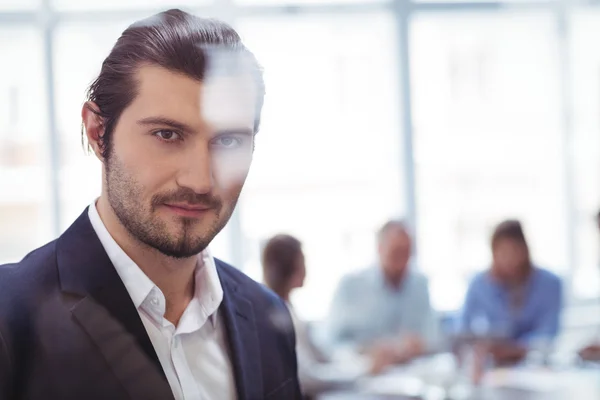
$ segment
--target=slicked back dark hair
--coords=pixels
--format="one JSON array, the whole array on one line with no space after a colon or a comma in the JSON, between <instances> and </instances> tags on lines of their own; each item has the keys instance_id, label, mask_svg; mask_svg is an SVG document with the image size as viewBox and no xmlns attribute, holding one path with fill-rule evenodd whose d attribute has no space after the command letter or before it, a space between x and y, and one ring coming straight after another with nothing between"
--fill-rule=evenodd
<instances>
[{"instance_id":1,"label":"slicked back dark hair","mask_svg":"<svg viewBox=\"0 0 600 400\"><path fill-rule=\"evenodd\" d=\"M122 113L132 102L137 94L135 75L141 65L156 65L177 73L181 73L199 81L203 80L209 68L228 68L223 73L231 72L232 67L252 75L256 83L257 95L254 131L258 131L264 96L264 83L261 69L254 55L245 47L236 31L229 25L218 20L198 17L177 9L172 9L133 23L122 34L103 63L100 74L90 86L87 93L87 100L95 103L100 110L92 110L103 119L103 131L100 150L106 160L110 155L112 135ZM218 62L219 55L225 55L234 65L210 65ZM85 136L82 131L82 141Z\"/></svg>"}]
</instances>

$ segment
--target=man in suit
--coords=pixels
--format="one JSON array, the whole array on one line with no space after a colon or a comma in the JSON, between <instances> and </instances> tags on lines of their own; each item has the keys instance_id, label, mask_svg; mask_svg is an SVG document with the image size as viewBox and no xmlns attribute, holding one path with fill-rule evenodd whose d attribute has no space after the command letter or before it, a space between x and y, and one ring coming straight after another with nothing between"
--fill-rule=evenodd
<instances>
[{"instance_id":1,"label":"man in suit","mask_svg":"<svg viewBox=\"0 0 600 400\"><path fill-rule=\"evenodd\" d=\"M125 30L105 60L98 78L91 84L82 113L85 138L103 166L101 194L60 238L30 253L19 264L0 266L0 399L112 399L249 399L300 399L292 321L282 300L232 267L212 257L206 247L230 219L249 169L264 94L262 75L254 56L245 48L235 30L220 21L202 19L174 9L135 23Z\"/></svg>"}]
</instances>

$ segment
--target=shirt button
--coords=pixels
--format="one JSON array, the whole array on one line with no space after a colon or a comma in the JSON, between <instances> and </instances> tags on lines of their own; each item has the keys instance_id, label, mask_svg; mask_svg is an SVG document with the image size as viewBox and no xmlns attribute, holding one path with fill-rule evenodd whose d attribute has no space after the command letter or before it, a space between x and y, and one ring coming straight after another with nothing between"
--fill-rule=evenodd
<instances>
[{"instance_id":1,"label":"shirt button","mask_svg":"<svg viewBox=\"0 0 600 400\"><path fill-rule=\"evenodd\" d=\"M157 298L156 299L155 297L151 299L151 304L155 306L158 306L159 302Z\"/></svg>"}]
</instances>

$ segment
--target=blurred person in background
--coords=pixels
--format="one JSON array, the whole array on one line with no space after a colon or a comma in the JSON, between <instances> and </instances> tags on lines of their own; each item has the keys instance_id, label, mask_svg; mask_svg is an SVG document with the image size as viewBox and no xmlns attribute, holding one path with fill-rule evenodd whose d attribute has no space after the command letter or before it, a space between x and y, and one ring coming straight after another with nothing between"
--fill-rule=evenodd
<instances>
[{"instance_id":1,"label":"blurred person in background","mask_svg":"<svg viewBox=\"0 0 600 400\"><path fill-rule=\"evenodd\" d=\"M427 279L410 264L412 245L411 237L404 221L392 220L382 226L377 235L377 241L379 260L375 265L343 278L335 292L328 320L328 333L331 345L343 349L351 349L368 355L373 361L372 372L376 373L391 365L407 362L428 352L435 350L439 343L439 322L431 306Z\"/></svg>"},{"instance_id":2,"label":"blurred person in background","mask_svg":"<svg viewBox=\"0 0 600 400\"><path fill-rule=\"evenodd\" d=\"M270 317L275 312L292 325L287 307L278 297L233 267L213 257L206 247L230 219L250 167L264 94L262 73L256 60L231 27L220 21L199 18L178 10L169 10L133 24L123 32L103 64L99 76L92 84L82 111L84 130L90 148L102 163L102 193L60 238L29 254L19 264L0 266L0 399L122 400L217 399L300 399L293 332L277 328Z\"/></svg>"},{"instance_id":3,"label":"blurred person in background","mask_svg":"<svg viewBox=\"0 0 600 400\"><path fill-rule=\"evenodd\" d=\"M596 338L588 345L583 348L579 351L579 355L583 360L588 361L600 362L600 333L598 333ZM597 212L596 219L596 224L599 234L600 232L600 211Z\"/></svg>"},{"instance_id":4,"label":"blurred person in background","mask_svg":"<svg viewBox=\"0 0 600 400\"><path fill-rule=\"evenodd\" d=\"M492 264L490 269L479 274L470 283L460 319L460 332L486 336L492 340L488 350L497 364L509 364L521 361L531 349L547 350L558 333L562 302L562 285L559 277L547 270L537 267L532 263L528 245L520 222L516 220L506 220L496 227L491 238Z\"/></svg>"},{"instance_id":5,"label":"blurred person in background","mask_svg":"<svg viewBox=\"0 0 600 400\"><path fill-rule=\"evenodd\" d=\"M305 259L301 242L293 236L281 234L270 238L264 248L262 255L263 276L265 284L285 301L291 313L296 335L296 348L298 363L298 374L303 393L307 398L312 398L319 394L329 390L341 388L348 385L356 379L361 372L360 367L352 371L344 377L340 375L342 367L331 362L327 355L317 347L311 337L308 325L298 317L290 301L290 295L294 290L303 286L306 274Z\"/></svg>"}]
</instances>

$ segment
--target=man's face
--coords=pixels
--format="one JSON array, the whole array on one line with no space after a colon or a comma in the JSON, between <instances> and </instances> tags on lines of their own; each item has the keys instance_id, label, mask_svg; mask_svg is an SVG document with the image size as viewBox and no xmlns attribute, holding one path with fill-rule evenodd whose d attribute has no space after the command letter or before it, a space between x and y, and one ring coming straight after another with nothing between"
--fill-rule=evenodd
<instances>
[{"instance_id":1,"label":"man's face","mask_svg":"<svg viewBox=\"0 0 600 400\"><path fill-rule=\"evenodd\" d=\"M410 259L411 251L411 241L409 236L404 230L396 228L390 228L389 231L384 234L379 244L378 248L381 266L388 277L394 279L398 279L402 277Z\"/></svg>"},{"instance_id":2,"label":"man's face","mask_svg":"<svg viewBox=\"0 0 600 400\"><path fill-rule=\"evenodd\" d=\"M252 79L248 76L210 77L201 82L156 66L141 66L137 74L137 97L123 112L114 130L109 157L105 162L105 187L109 202L118 218L133 237L169 256L177 258L189 257L201 252L227 223L233 211L245 181L252 158L253 149L256 94Z\"/></svg>"}]
</instances>

